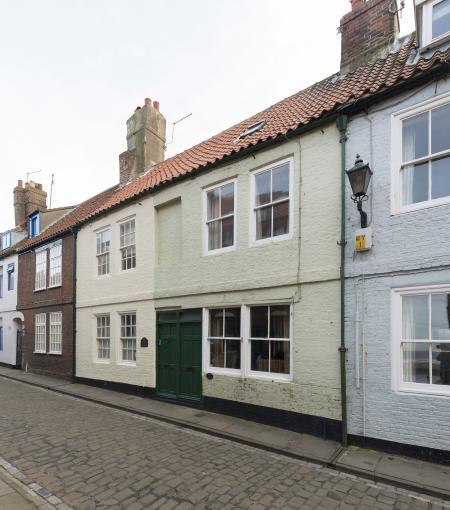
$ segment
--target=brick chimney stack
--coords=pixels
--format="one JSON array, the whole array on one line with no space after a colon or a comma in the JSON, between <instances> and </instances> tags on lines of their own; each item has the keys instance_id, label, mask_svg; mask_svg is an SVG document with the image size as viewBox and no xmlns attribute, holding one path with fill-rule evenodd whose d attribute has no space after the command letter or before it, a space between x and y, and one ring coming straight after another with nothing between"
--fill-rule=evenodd
<instances>
[{"instance_id":1,"label":"brick chimney stack","mask_svg":"<svg viewBox=\"0 0 450 510\"><path fill-rule=\"evenodd\" d=\"M145 98L144 102L144 106L136 108L133 114L127 121L127 150L119 155L120 177L120 184L123 185L133 180L144 173L152 166L164 160L165 144L166 138L166 120L159 110L159 101L153 101L149 98Z\"/></svg>"},{"instance_id":2,"label":"brick chimney stack","mask_svg":"<svg viewBox=\"0 0 450 510\"><path fill-rule=\"evenodd\" d=\"M14 197L15 225L18 226L25 223L28 215L38 210L43 211L47 211L47 193L42 188L42 184L36 183L32 181L25 183L25 188L23 185L23 181L19 180L17 185L14 189L13 193Z\"/></svg>"},{"instance_id":3,"label":"brick chimney stack","mask_svg":"<svg viewBox=\"0 0 450 510\"><path fill-rule=\"evenodd\" d=\"M342 17L340 22L341 42L341 74L345 74L354 70L360 65L373 62L379 58L385 58L398 36L399 27L397 0L351 0L351 11Z\"/></svg>"}]
</instances>

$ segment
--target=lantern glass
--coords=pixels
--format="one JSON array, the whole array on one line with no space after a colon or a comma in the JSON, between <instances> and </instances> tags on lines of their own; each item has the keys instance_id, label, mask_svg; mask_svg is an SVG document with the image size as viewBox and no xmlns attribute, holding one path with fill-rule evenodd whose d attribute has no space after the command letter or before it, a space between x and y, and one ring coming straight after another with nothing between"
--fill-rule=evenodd
<instances>
[{"instance_id":1,"label":"lantern glass","mask_svg":"<svg viewBox=\"0 0 450 510\"><path fill-rule=\"evenodd\" d=\"M357 159L355 166L346 172L348 176L354 197L362 197L366 195L371 178L372 172L368 164L364 164L362 161Z\"/></svg>"}]
</instances>

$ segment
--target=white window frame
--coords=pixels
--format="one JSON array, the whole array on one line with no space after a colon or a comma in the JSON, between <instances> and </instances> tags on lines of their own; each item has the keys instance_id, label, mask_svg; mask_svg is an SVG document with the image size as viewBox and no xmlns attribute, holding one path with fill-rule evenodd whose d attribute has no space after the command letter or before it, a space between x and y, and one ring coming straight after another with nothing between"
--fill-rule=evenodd
<instances>
[{"instance_id":1,"label":"white window frame","mask_svg":"<svg viewBox=\"0 0 450 510\"><path fill-rule=\"evenodd\" d=\"M96 262L95 273L98 278L106 277L111 275L111 246L112 230L109 226L96 231L95 244ZM109 237L110 235L109 244L109 251L99 252L98 249L98 237L109 231ZM101 257L105 256L107 254L107 260L108 272L99 275L99 262Z\"/></svg>"},{"instance_id":2,"label":"white window frame","mask_svg":"<svg viewBox=\"0 0 450 510\"><path fill-rule=\"evenodd\" d=\"M126 273L124 272L135 270L137 267L137 254L136 231L136 219L133 215L133 217L124 218L118 222L119 226L119 242L120 264L120 269L121 273ZM126 224L133 222L134 224L134 243L126 245L122 245L122 239L121 230L122 226ZM134 267L126 268L124 270L122 264L123 260L123 250L133 247L134 245L134 251L135 263Z\"/></svg>"},{"instance_id":3,"label":"white window frame","mask_svg":"<svg viewBox=\"0 0 450 510\"><path fill-rule=\"evenodd\" d=\"M442 205L450 204L450 196L433 199L427 201L406 205L402 205L402 192L401 171L402 167L407 165L402 161L403 142L402 133L402 122L410 118L446 105L450 103L450 92L448 92L418 104L399 111L392 114L391 119L391 214L395 215ZM415 160L417 162L439 159L446 156L450 156L450 149ZM432 126L429 122L429 132Z\"/></svg>"},{"instance_id":4,"label":"white window frame","mask_svg":"<svg viewBox=\"0 0 450 510\"><path fill-rule=\"evenodd\" d=\"M7 231L9 232L5 232L1 237L1 250L4 250L11 247L12 240L12 236L11 231Z\"/></svg>"},{"instance_id":5,"label":"white window frame","mask_svg":"<svg viewBox=\"0 0 450 510\"><path fill-rule=\"evenodd\" d=\"M48 257L49 257L49 283L48 288L56 287L60 287L62 284L62 242L58 241L50 246Z\"/></svg>"},{"instance_id":6,"label":"white window frame","mask_svg":"<svg viewBox=\"0 0 450 510\"><path fill-rule=\"evenodd\" d=\"M233 178L207 187L203 189L203 251L204 255L211 255L229 252L236 250L237 242L236 236L237 234L237 179ZM233 184L234 202L234 207L233 212L224 216L220 216L212 220L207 220L207 194L211 191L222 187L229 184ZM208 224L212 222L221 220L229 217L233 217L233 245L231 246L209 250L209 235Z\"/></svg>"},{"instance_id":7,"label":"white window frame","mask_svg":"<svg viewBox=\"0 0 450 510\"><path fill-rule=\"evenodd\" d=\"M257 246L270 243L292 239L294 227L294 193L293 178L294 174L293 170L294 166L294 160L292 156L274 162L250 172L250 228L250 246ZM273 169L287 163L289 164L289 198L281 200L279 202L289 200L289 233L278 236L274 236L263 239L256 240L256 208L260 208L267 207L269 204L265 204L262 206L256 206L256 202L255 191L256 193L255 177L259 174L271 169ZM278 203L278 201L275 202L270 202L270 205Z\"/></svg>"},{"instance_id":8,"label":"white window frame","mask_svg":"<svg viewBox=\"0 0 450 510\"><path fill-rule=\"evenodd\" d=\"M428 2L423 2L422 7L422 24L421 45L423 49L439 41L443 40L447 40L450 36L450 30L443 34L437 37L433 38L432 35L433 8L437 4L443 0L435 0Z\"/></svg>"},{"instance_id":9,"label":"white window frame","mask_svg":"<svg viewBox=\"0 0 450 510\"><path fill-rule=\"evenodd\" d=\"M391 290L391 353L392 363L391 370L392 390L396 392L419 393L434 395L450 395L450 386L405 382L403 380L403 357L401 352L402 332L402 296L423 295L450 293L450 284L438 285L396 288ZM436 343L429 340L417 341L419 343Z\"/></svg>"},{"instance_id":10,"label":"white window frame","mask_svg":"<svg viewBox=\"0 0 450 510\"><path fill-rule=\"evenodd\" d=\"M35 316L35 334L34 349L34 353L47 353L46 322L46 313L36 313ZM43 336L43 349L42 346L42 334ZM38 342L38 338L41 340ZM43 328L39 330L38 328Z\"/></svg>"},{"instance_id":11,"label":"white window frame","mask_svg":"<svg viewBox=\"0 0 450 510\"><path fill-rule=\"evenodd\" d=\"M35 291L43 290L47 288L47 246L46 248L35 250ZM38 264L44 268L38 271ZM43 260L38 262L38 258L41 258L42 256ZM38 279L38 275L42 275L39 277Z\"/></svg>"},{"instance_id":12,"label":"white window frame","mask_svg":"<svg viewBox=\"0 0 450 510\"><path fill-rule=\"evenodd\" d=\"M203 309L203 332L204 372L207 373L226 374L234 376L240 376L244 374L245 370L245 359L244 338L243 333L245 330L245 306L240 305L233 305L227 304L223 306L212 306ZM221 310L226 308L236 308L240 309L240 330L241 336L234 338L222 337L225 339L240 340L240 357L241 365L240 369L234 369L222 367L216 367L211 365L210 356L209 325L210 319L209 314L210 310Z\"/></svg>"},{"instance_id":13,"label":"white window frame","mask_svg":"<svg viewBox=\"0 0 450 510\"><path fill-rule=\"evenodd\" d=\"M95 316L95 349L94 360L98 363L109 364L111 360L112 349L111 334L111 314L107 313L100 313ZM103 358L99 357L99 340L108 340L109 344L109 358ZM99 336L98 334L99 328L98 324L98 320L104 318L109 318L109 326L101 326L101 328L109 328L109 336Z\"/></svg>"},{"instance_id":14,"label":"white window frame","mask_svg":"<svg viewBox=\"0 0 450 510\"><path fill-rule=\"evenodd\" d=\"M242 377L252 379L269 380L282 383L289 383L293 381L293 350L294 337L293 326L294 322L293 317L293 307L292 303L284 301L282 302L270 302L246 304L237 304L227 303L221 306L216 305L203 308L203 368L204 374L211 373ZM251 371L250 308L255 306L289 306L290 320L289 324L290 332L290 336L289 340L283 338L283 341L289 341L290 346L289 353L290 361L289 374L284 374L269 372ZM208 334L209 336L209 309L236 308L241 306L241 370L216 367L210 366L210 356Z\"/></svg>"},{"instance_id":15,"label":"white window frame","mask_svg":"<svg viewBox=\"0 0 450 510\"><path fill-rule=\"evenodd\" d=\"M60 355L62 354L62 342L63 338L62 321L62 314L61 310L56 312L50 312L49 315L49 354Z\"/></svg>"},{"instance_id":16,"label":"white window frame","mask_svg":"<svg viewBox=\"0 0 450 510\"><path fill-rule=\"evenodd\" d=\"M125 311L123 312L119 312L119 339L118 360L118 364L130 366L137 366L137 354L138 348L137 350L138 345L137 340L137 311ZM135 316L135 331L136 337L128 337L122 336L122 316L133 315ZM135 344L136 360L127 360L123 359L123 340L131 340L133 339L135 340Z\"/></svg>"}]
</instances>

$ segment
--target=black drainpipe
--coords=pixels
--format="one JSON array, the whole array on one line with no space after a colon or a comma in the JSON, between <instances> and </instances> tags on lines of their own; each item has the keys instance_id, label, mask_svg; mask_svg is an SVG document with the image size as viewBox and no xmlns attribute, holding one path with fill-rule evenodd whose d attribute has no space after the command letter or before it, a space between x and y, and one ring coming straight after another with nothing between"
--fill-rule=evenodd
<instances>
[{"instance_id":1,"label":"black drainpipe","mask_svg":"<svg viewBox=\"0 0 450 510\"><path fill-rule=\"evenodd\" d=\"M73 313L72 321L73 325L72 334L72 382L75 383L76 381L76 298L77 286L76 288L77 279L76 275L77 271L77 238L78 230L77 226L72 228L73 246L73 266L72 283L73 287L72 294L72 315Z\"/></svg>"},{"instance_id":2,"label":"black drainpipe","mask_svg":"<svg viewBox=\"0 0 450 510\"><path fill-rule=\"evenodd\" d=\"M340 357L341 400L341 406L342 434L341 443L344 448L348 445L347 429L347 396L346 373L346 359L345 332L345 247L346 243L345 234L345 192L346 174L345 170L347 131L348 119L346 115L342 115L336 119L336 125L340 133L341 155L341 231L339 244L341 253L340 276L340 296L341 304L340 333L340 345L339 349Z\"/></svg>"}]
</instances>

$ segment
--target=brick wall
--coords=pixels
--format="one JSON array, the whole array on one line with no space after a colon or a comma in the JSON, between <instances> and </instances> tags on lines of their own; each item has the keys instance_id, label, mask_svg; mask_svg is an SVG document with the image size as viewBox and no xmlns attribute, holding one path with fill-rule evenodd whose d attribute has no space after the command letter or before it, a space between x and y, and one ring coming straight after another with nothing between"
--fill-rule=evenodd
<instances>
[{"instance_id":1,"label":"brick wall","mask_svg":"<svg viewBox=\"0 0 450 510\"><path fill-rule=\"evenodd\" d=\"M73 314L72 310L73 296L73 238L71 234L62 238L62 285L54 288L35 291L35 251L30 251L19 255L19 265L20 283L18 289L18 310L21 310L24 316L24 333L22 343L22 368L31 371L44 374L68 377L72 376L73 350ZM35 314L40 313L47 313L47 352L49 339L49 320L48 313L62 311L62 355L48 354L34 354L35 336ZM47 265L47 278L49 273Z\"/></svg>"},{"instance_id":2,"label":"brick wall","mask_svg":"<svg viewBox=\"0 0 450 510\"><path fill-rule=\"evenodd\" d=\"M374 60L385 55L389 45L393 42L398 31L398 20L397 15L390 12L391 6L395 7L395 3L390 0L352 0L352 10L341 19L340 29L342 34L341 45L341 67L345 72L353 70L361 64Z\"/></svg>"}]
</instances>

